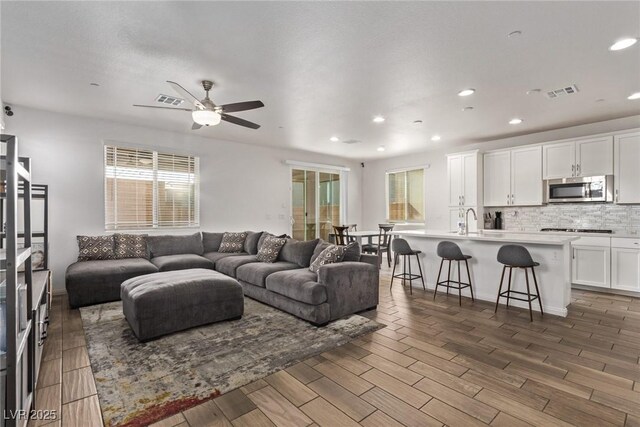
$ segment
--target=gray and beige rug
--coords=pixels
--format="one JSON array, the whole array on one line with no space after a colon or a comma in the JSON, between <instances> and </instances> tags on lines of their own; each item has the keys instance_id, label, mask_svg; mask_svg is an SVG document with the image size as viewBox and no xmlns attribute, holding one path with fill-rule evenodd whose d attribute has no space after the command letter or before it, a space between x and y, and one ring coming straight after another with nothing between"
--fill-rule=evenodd
<instances>
[{"instance_id":1,"label":"gray and beige rug","mask_svg":"<svg viewBox=\"0 0 640 427\"><path fill-rule=\"evenodd\" d=\"M181 411L273 373L311 356L346 343L362 335L379 329L382 325L356 314L319 328L285 313L245 297L245 314L241 320L217 323L174 334L146 343L138 343L122 313L122 302L116 302L82 308L81 313L88 349L104 420L106 426L143 426Z\"/></svg>"}]
</instances>

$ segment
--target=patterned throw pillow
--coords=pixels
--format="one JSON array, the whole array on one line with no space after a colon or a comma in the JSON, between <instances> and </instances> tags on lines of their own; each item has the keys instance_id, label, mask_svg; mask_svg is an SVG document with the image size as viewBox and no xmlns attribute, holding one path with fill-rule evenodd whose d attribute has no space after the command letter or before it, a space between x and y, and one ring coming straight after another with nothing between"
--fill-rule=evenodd
<instances>
[{"instance_id":1,"label":"patterned throw pillow","mask_svg":"<svg viewBox=\"0 0 640 427\"><path fill-rule=\"evenodd\" d=\"M100 260L115 259L114 244L114 235L108 235L106 236L77 236L79 251L78 261Z\"/></svg>"},{"instance_id":2,"label":"patterned throw pillow","mask_svg":"<svg viewBox=\"0 0 640 427\"><path fill-rule=\"evenodd\" d=\"M218 252L225 253L241 253L244 248L244 244L248 234L247 232L232 233L224 233Z\"/></svg>"},{"instance_id":3,"label":"patterned throw pillow","mask_svg":"<svg viewBox=\"0 0 640 427\"><path fill-rule=\"evenodd\" d=\"M117 233L114 235L115 241L115 255L117 259L130 258L147 258L147 234L121 234Z\"/></svg>"},{"instance_id":4,"label":"patterned throw pillow","mask_svg":"<svg viewBox=\"0 0 640 427\"><path fill-rule=\"evenodd\" d=\"M324 265L341 262L343 258L346 251L346 246L331 245L322 251L309 267L309 270L317 273L320 267Z\"/></svg>"},{"instance_id":5,"label":"patterned throw pillow","mask_svg":"<svg viewBox=\"0 0 640 427\"><path fill-rule=\"evenodd\" d=\"M276 261L280 252L286 241L286 239L273 236L270 235L265 238L262 245L259 250L257 256L258 261L272 263Z\"/></svg>"}]
</instances>

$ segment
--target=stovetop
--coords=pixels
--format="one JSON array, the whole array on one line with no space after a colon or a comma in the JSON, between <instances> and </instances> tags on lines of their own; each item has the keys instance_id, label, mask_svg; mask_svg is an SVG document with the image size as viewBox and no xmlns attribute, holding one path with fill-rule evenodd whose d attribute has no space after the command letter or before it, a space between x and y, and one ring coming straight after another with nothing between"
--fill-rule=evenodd
<instances>
[{"instance_id":1,"label":"stovetop","mask_svg":"<svg viewBox=\"0 0 640 427\"><path fill-rule=\"evenodd\" d=\"M614 230L600 229L585 229L563 228L542 228L541 231L544 232L568 232L589 233L612 234Z\"/></svg>"}]
</instances>

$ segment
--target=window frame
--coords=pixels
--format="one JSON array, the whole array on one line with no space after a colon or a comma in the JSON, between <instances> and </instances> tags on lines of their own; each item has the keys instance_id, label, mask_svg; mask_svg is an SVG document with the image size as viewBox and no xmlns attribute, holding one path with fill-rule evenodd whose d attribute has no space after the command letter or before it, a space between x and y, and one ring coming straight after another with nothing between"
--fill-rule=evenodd
<instances>
[{"instance_id":1,"label":"window frame","mask_svg":"<svg viewBox=\"0 0 640 427\"><path fill-rule=\"evenodd\" d=\"M176 152L170 149L166 150L150 146L123 143L116 141L105 141L103 143L103 169L102 173L103 179L103 221L105 232L119 232L123 231L132 232L140 232L158 230L200 229L200 157L193 154ZM107 223L107 205L106 205L108 181L107 176L107 151L109 147L124 150L132 150L147 151L152 153L153 163L153 171L152 216L152 225L135 227L129 226L118 226L117 220L111 228ZM159 215L158 170L158 156L183 156L192 158L194 163L194 202L193 215L194 219L192 224L184 225L176 225L174 224L166 226L159 225Z\"/></svg>"},{"instance_id":2,"label":"window frame","mask_svg":"<svg viewBox=\"0 0 640 427\"><path fill-rule=\"evenodd\" d=\"M425 195L426 187L426 171L429 166L415 166L413 167L408 167L390 170L385 171L385 218L388 223L396 224L400 224L404 223L409 224L426 224L426 199ZM408 173L417 170L422 170L423 176L423 218L420 220L407 220L406 215L408 209L405 210L405 219L399 220L394 220L390 219L390 213L389 204L390 200L389 187L390 174ZM405 207L407 207L409 203L407 195L407 181L405 178Z\"/></svg>"}]
</instances>

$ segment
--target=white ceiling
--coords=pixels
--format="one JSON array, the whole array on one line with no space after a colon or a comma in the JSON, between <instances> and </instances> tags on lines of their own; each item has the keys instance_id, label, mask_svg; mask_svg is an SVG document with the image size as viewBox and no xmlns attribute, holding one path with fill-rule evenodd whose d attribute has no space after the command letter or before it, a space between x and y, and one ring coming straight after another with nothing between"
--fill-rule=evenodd
<instances>
[{"instance_id":1,"label":"white ceiling","mask_svg":"<svg viewBox=\"0 0 640 427\"><path fill-rule=\"evenodd\" d=\"M217 85L211 96L217 104L260 99L267 107L236 115L263 125L258 131L225 123L196 131L205 136L249 143L296 148L362 159L391 156L438 147L639 114L640 102L625 99L640 88L640 43L620 52L608 52L609 44L623 36L640 37L640 2L132 2L1 2L2 94L6 103L191 133L189 113L138 109L132 103L152 104L159 93L174 95L164 80L174 80L200 96L199 79L213 79ZM576 83L580 90L576 95L550 101L543 94L525 95L530 88L549 90ZM352 145L328 141L332 136L363 141ZM462 99L456 92L471 86L477 93ZM517 127L507 123L513 116L525 119ZM383 124L371 123L377 113L387 117ZM443 137L438 144L429 140L436 132ZM520 37L506 37L513 30L523 31ZM474 106L473 112L461 112L464 106ZM386 147L384 154L375 150L380 144Z\"/></svg>"}]
</instances>

